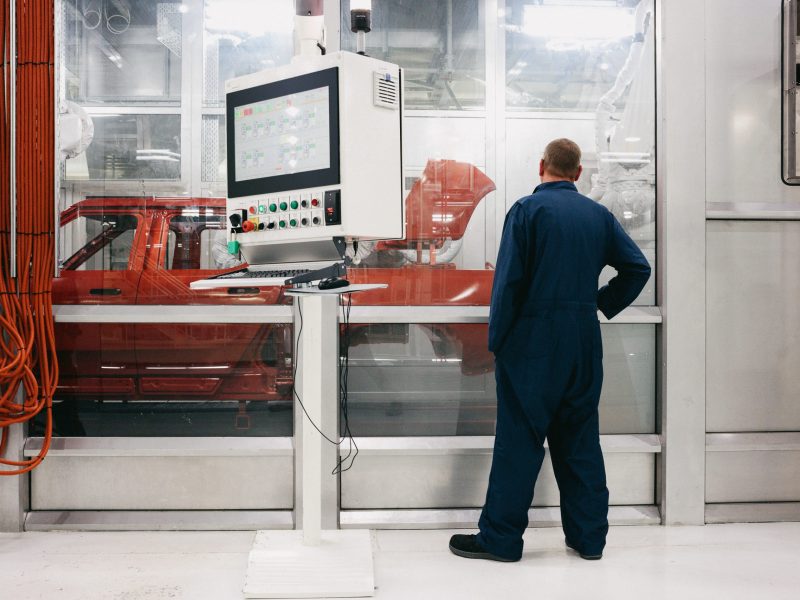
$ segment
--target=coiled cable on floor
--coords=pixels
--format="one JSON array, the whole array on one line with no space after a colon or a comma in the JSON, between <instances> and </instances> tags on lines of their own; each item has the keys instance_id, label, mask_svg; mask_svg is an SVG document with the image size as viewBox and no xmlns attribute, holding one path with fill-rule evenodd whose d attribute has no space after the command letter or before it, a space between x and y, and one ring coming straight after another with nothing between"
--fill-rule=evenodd
<instances>
[{"instance_id":1,"label":"coiled cable on floor","mask_svg":"<svg viewBox=\"0 0 800 600\"><path fill-rule=\"evenodd\" d=\"M45 0L16 0L16 59L11 43L10 0L2 0L0 7L0 69L2 73L0 89L0 168L8 174L11 163L11 137L14 133L11 110L11 94L16 92L16 104L23 109L16 112L16 229L12 228L11 191L6 177L0 178L0 475L19 475L30 471L41 463L50 447L52 435L52 402L58 378L52 309L52 278L54 273L55 227L55 109L54 86L54 4ZM5 458L11 426L29 421L42 412L46 414L45 438L40 453L34 458L18 461ZM12 234L16 243L16 276L12 278ZM16 81L12 81L10 63L16 60Z\"/></svg>"}]
</instances>

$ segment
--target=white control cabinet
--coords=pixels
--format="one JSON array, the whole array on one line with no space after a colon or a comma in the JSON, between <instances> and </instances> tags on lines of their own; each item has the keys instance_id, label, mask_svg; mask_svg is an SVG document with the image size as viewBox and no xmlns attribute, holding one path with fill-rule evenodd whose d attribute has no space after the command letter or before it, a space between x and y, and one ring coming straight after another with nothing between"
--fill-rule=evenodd
<instances>
[{"instance_id":1,"label":"white control cabinet","mask_svg":"<svg viewBox=\"0 0 800 600\"><path fill-rule=\"evenodd\" d=\"M396 65L353 53L339 52L226 81L226 112L228 147L228 214L231 237L238 241L245 258L269 256L268 245L342 238L349 240L399 239L404 237L404 201L402 187L402 70Z\"/></svg>"}]
</instances>

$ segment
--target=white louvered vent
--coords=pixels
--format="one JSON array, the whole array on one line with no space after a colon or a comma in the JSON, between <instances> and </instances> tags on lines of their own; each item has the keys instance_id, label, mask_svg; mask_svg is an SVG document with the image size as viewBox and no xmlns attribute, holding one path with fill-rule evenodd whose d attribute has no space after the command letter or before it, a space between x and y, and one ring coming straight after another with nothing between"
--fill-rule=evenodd
<instances>
[{"instance_id":1,"label":"white louvered vent","mask_svg":"<svg viewBox=\"0 0 800 600\"><path fill-rule=\"evenodd\" d=\"M374 105L396 110L399 106L399 98L398 79L386 73L374 72Z\"/></svg>"}]
</instances>

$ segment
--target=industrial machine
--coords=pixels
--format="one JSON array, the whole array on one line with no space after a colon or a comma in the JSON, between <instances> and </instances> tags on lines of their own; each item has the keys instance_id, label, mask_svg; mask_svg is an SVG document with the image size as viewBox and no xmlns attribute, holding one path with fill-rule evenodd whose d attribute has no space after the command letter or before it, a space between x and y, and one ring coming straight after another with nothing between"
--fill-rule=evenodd
<instances>
[{"instance_id":1,"label":"industrial machine","mask_svg":"<svg viewBox=\"0 0 800 600\"><path fill-rule=\"evenodd\" d=\"M230 252L240 252L250 265L343 259L345 243L358 240L397 239L403 238L402 160L401 151L401 70L395 65L353 53L337 52L231 80L226 83L226 109L228 144L228 194L227 211L230 224Z\"/></svg>"}]
</instances>

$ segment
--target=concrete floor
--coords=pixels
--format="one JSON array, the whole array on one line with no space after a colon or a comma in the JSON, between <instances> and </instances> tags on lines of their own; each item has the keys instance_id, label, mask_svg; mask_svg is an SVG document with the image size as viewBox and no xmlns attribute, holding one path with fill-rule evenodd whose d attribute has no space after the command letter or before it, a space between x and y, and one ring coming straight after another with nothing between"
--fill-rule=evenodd
<instances>
[{"instance_id":1,"label":"concrete floor","mask_svg":"<svg viewBox=\"0 0 800 600\"><path fill-rule=\"evenodd\" d=\"M506 564L460 559L448 553L448 531L380 531L373 534L377 590L375 597L382 600L452 599L533 599L694 600L734 599L797 600L800 596L800 523L715 525L703 527L613 527L603 561L585 562L563 547L563 537L559 529L539 529L527 531L525 555L520 563ZM56 532L46 533L0 534L0 600L240 600L252 532L153 532L89 533Z\"/></svg>"}]
</instances>

